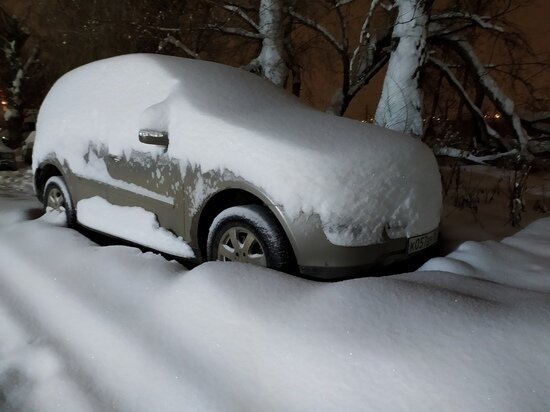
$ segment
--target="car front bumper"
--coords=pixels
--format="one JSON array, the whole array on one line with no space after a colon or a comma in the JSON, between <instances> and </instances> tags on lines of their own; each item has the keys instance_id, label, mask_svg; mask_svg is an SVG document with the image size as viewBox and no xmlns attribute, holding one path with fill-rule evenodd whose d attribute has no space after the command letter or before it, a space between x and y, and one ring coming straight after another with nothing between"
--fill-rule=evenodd
<instances>
[{"instance_id":1,"label":"car front bumper","mask_svg":"<svg viewBox=\"0 0 550 412\"><path fill-rule=\"evenodd\" d=\"M302 216L300 218L284 222L284 228L293 247L299 272L305 276L322 280L335 280L353 277L368 275L368 271L374 267L384 266L410 258L419 254L430 248L433 244L409 254L408 251L410 238L389 239L381 243L364 246L353 247L336 245L330 242L323 231L318 216ZM432 230L425 235L432 234L437 240L438 234L438 229Z\"/></svg>"}]
</instances>

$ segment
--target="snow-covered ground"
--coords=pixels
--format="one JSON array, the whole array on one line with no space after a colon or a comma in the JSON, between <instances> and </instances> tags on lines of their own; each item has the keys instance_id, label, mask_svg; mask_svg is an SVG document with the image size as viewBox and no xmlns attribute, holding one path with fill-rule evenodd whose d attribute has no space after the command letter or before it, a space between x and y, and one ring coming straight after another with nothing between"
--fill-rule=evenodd
<instances>
[{"instance_id":1,"label":"snow-covered ground","mask_svg":"<svg viewBox=\"0 0 550 412\"><path fill-rule=\"evenodd\" d=\"M442 230L443 239L442 252L449 253L467 240L483 241L488 240L500 240L517 232L521 228L516 228L511 225L509 216L510 186L513 181L513 172L508 172L492 167L476 165L461 167L460 186L457 191L454 180L449 186L445 202ZM532 172L527 181L525 199L525 210L522 216L522 228L538 219L550 216L550 172ZM451 171L443 169L445 180L449 179Z\"/></svg>"},{"instance_id":2,"label":"snow-covered ground","mask_svg":"<svg viewBox=\"0 0 550 412\"><path fill-rule=\"evenodd\" d=\"M61 216L50 214L30 221L38 204L26 190L12 190L24 181L24 173L19 181L0 179L0 411L11 411L268 411L550 411L550 218L542 218L505 241L467 242L450 256L429 261L420 272L388 277L359 279L336 283L316 283L276 272L238 264L209 263L190 270L157 255L126 246L101 247L79 233L63 227Z\"/></svg>"}]
</instances>

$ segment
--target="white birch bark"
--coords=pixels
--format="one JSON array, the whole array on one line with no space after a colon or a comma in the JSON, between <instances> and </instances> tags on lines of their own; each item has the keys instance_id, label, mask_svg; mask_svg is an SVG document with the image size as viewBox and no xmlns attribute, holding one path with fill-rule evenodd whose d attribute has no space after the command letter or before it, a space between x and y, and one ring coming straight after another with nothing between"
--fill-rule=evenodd
<instances>
[{"instance_id":1,"label":"white birch bark","mask_svg":"<svg viewBox=\"0 0 550 412\"><path fill-rule=\"evenodd\" d=\"M273 83L278 86L284 87L288 74L288 69L284 57L284 31L283 0L262 0L260 5L259 16L259 31L263 38L260 52L256 60L257 64L261 70L262 75Z\"/></svg>"},{"instance_id":2,"label":"white birch bark","mask_svg":"<svg viewBox=\"0 0 550 412\"><path fill-rule=\"evenodd\" d=\"M426 58L426 49L428 14L426 7L426 0L395 0L398 8L398 14L393 34L394 41L398 44L391 55L386 76L384 82L382 95L377 110L375 119L376 123L384 127L413 135L418 137L423 135L423 95L419 83L419 77Z\"/></svg>"},{"instance_id":3,"label":"white birch bark","mask_svg":"<svg viewBox=\"0 0 550 412\"><path fill-rule=\"evenodd\" d=\"M245 70L257 73L278 86L284 87L288 76L288 67L285 58L284 50L285 40L285 29L284 25L285 13L284 0L261 0L257 16L257 20L251 17L246 10L237 4L223 1L221 7L240 19L251 29L245 29L238 27L229 27L224 23L214 23L206 25L206 29L242 37L261 42L260 50L257 56L241 68Z\"/></svg>"}]
</instances>

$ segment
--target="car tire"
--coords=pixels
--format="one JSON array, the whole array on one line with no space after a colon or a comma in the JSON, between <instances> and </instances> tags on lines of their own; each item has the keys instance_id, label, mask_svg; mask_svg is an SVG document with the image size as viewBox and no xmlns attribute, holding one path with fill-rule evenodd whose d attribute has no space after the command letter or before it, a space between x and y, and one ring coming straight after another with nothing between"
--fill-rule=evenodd
<instances>
[{"instance_id":1,"label":"car tire","mask_svg":"<svg viewBox=\"0 0 550 412\"><path fill-rule=\"evenodd\" d=\"M259 205L246 205L232 207L221 212L214 220L208 233L207 250L207 260L212 261L234 261L244 263L249 263L281 271L288 271L291 265L291 247L281 227L267 208Z\"/></svg>"},{"instance_id":2,"label":"car tire","mask_svg":"<svg viewBox=\"0 0 550 412\"><path fill-rule=\"evenodd\" d=\"M55 210L64 211L66 215L67 225L69 227L74 227L76 223L76 211L69 191L64 179L60 176L54 176L48 179L44 187L43 205L45 209L51 208Z\"/></svg>"}]
</instances>

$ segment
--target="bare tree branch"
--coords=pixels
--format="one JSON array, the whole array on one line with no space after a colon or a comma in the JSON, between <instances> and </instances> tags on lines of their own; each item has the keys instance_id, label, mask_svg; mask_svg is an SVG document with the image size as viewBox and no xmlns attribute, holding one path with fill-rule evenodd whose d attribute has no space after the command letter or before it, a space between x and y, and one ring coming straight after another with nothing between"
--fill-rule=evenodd
<instances>
[{"instance_id":1,"label":"bare tree branch","mask_svg":"<svg viewBox=\"0 0 550 412\"><path fill-rule=\"evenodd\" d=\"M226 34L234 35L247 38L260 40L264 38L264 35L260 33L255 33L239 28L231 27L227 27L219 25L214 24L210 24L205 27L205 29L222 32Z\"/></svg>"},{"instance_id":2,"label":"bare tree branch","mask_svg":"<svg viewBox=\"0 0 550 412\"><path fill-rule=\"evenodd\" d=\"M497 140L506 147L505 143L499 133L487 124L485 120L484 115L481 109L477 107L472 99L462 85L462 84L447 65L442 61L432 56L428 57L428 63L435 67L443 73L451 85L457 90L464 100L470 111L480 122L484 127L487 134Z\"/></svg>"},{"instance_id":3,"label":"bare tree branch","mask_svg":"<svg viewBox=\"0 0 550 412\"><path fill-rule=\"evenodd\" d=\"M462 20L465 20L484 29L497 31L498 32L504 33L505 29L498 25L491 23L494 18L487 16L480 16L478 15L460 11L451 11L439 15L431 16L431 22L435 22L448 21L454 22Z\"/></svg>"},{"instance_id":4,"label":"bare tree branch","mask_svg":"<svg viewBox=\"0 0 550 412\"><path fill-rule=\"evenodd\" d=\"M450 37L442 36L437 40L446 45L458 55L475 75L479 84L484 90L486 94L511 125L516 138L522 149L522 152L527 153L528 138L521 124L521 120L517 114L513 100L508 97L502 90L494 79L487 70L469 43L465 39L458 37Z\"/></svg>"},{"instance_id":5,"label":"bare tree branch","mask_svg":"<svg viewBox=\"0 0 550 412\"><path fill-rule=\"evenodd\" d=\"M484 156L479 156L473 155L470 151L466 151L450 147L441 147L439 148L434 148L434 153L438 156L445 156L467 160L476 163L480 164L487 165L487 162L496 160L505 157L514 156L518 154L518 151L514 149L507 152Z\"/></svg>"},{"instance_id":6,"label":"bare tree branch","mask_svg":"<svg viewBox=\"0 0 550 412\"><path fill-rule=\"evenodd\" d=\"M344 45L340 42L331 34L329 30L317 22L302 15L291 8L289 10L289 14L293 17L298 21L308 27L316 31L320 34L340 53L344 53L345 51Z\"/></svg>"},{"instance_id":7,"label":"bare tree branch","mask_svg":"<svg viewBox=\"0 0 550 412\"><path fill-rule=\"evenodd\" d=\"M176 47L181 50L185 53L190 57L195 58L199 58L199 55L188 47L182 42L171 35L169 35L161 41L159 45L159 51L161 51L169 44L170 44Z\"/></svg>"},{"instance_id":8,"label":"bare tree branch","mask_svg":"<svg viewBox=\"0 0 550 412\"><path fill-rule=\"evenodd\" d=\"M259 32L260 28L258 24L240 7L235 5L224 5L223 8L239 16L240 17L247 23Z\"/></svg>"}]
</instances>

